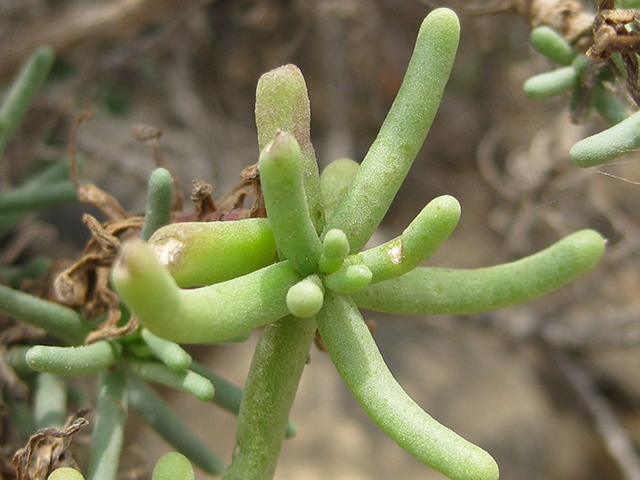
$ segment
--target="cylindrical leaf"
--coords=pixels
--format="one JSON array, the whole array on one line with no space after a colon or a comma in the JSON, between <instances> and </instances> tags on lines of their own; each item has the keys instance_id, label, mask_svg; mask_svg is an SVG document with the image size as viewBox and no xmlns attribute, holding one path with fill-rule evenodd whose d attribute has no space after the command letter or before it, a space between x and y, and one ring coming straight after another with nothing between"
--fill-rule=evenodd
<instances>
[{"instance_id":1,"label":"cylindrical leaf","mask_svg":"<svg viewBox=\"0 0 640 480\"><path fill-rule=\"evenodd\" d=\"M437 110L454 61L459 39L459 21L454 12L443 7L432 11L425 19L418 34L416 45L400 90L375 141L360 166L354 179L336 207L325 228L325 232L333 228L343 229L349 240L352 254L362 249L382 220L423 143Z\"/></svg>"},{"instance_id":2,"label":"cylindrical leaf","mask_svg":"<svg viewBox=\"0 0 640 480\"><path fill-rule=\"evenodd\" d=\"M0 285L0 312L34 326L42 328L51 334L71 344L81 344L90 330L89 326L85 323L78 312L68 307L36 297L32 295Z\"/></svg>"},{"instance_id":3,"label":"cylindrical leaf","mask_svg":"<svg viewBox=\"0 0 640 480\"><path fill-rule=\"evenodd\" d=\"M592 230L583 230L566 237L543 251L514 262L496 266L476 269L418 268L400 277L376 284L354 294L353 298L360 307L380 311L404 314L419 314L424 315L477 313L521 303L549 292L576 278L590 269L598 262L604 252L605 241L600 234Z\"/></svg>"},{"instance_id":4,"label":"cylindrical leaf","mask_svg":"<svg viewBox=\"0 0 640 480\"><path fill-rule=\"evenodd\" d=\"M571 161L576 165L580 167L592 167L612 160L622 155L640 147L640 112L637 112L621 122L599 133L579 141L572 147L569 153Z\"/></svg>"},{"instance_id":5,"label":"cylindrical leaf","mask_svg":"<svg viewBox=\"0 0 640 480\"><path fill-rule=\"evenodd\" d=\"M235 221L215 222L191 222L170 224L156 231L149 241L161 263L165 265L179 286L184 287L198 287L226 281L249 273L271 264L276 260L276 249L275 242L268 219L254 218Z\"/></svg>"},{"instance_id":6,"label":"cylindrical leaf","mask_svg":"<svg viewBox=\"0 0 640 480\"><path fill-rule=\"evenodd\" d=\"M278 250L282 258L288 260L301 275L309 275L317 269L322 251L322 246L310 217L304 188L299 147L292 134L284 132L277 132L272 142L263 149L260 156L259 167L261 183L268 219L273 232Z\"/></svg>"},{"instance_id":7,"label":"cylindrical leaf","mask_svg":"<svg viewBox=\"0 0 640 480\"><path fill-rule=\"evenodd\" d=\"M546 25L542 25L533 29L530 35L530 40L533 46L537 51L546 56L553 61L561 65L570 65L573 60L578 54L571 45L554 29Z\"/></svg>"},{"instance_id":8,"label":"cylindrical leaf","mask_svg":"<svg viewBox=\"0 0 640 480\"><path fill-rule=\"evenodd\" d=\"M169 273L160 263L151 248L141 240L132 240L125 245L119 259L112 272L112 281L119 295L144 326L157 336L179 343L204 343L225 340L245 333L253 329L275 321L288 313L285 297L289 287L303 279L288 262L281 262L228 281L194 289L180 289Z\"/></svg>"},{"instance_id":9,"label":"cylindrical leaf","mask_svg":"<svg viewBox=\"0 0 640 480\"><path fill-rule=\"evenodd\" d=\"M142 240L148 240L155 231L161 227L169 223L173 198L173 181L170 171L160 167L153 171L149 179L147 207L141 235Z\"/></svg>"},{"instance_id":10,"label":"cylindrical leaf","mask_svg":"<svg viewBox=\"0 0 640 480\"><path fill-rule=\"evenodd\" d=\"M355 265L364 265L370 269L372 274L371 284L397 277L411 271L429 258L455 229L459 220L461 212L459 202L452 196L445 195L436 198L427 204L419 214L403 232L400 237L368 250L352 255L346 259L341 270L349 268ZM340 269L339 271L332 275L340 274Z\"/></svg>"},{"instance_id":11,"label":"cylindrical leaf","mask_svg":"<svg viewBox=\"0 0 640 480\"><path fill-rule=\"evenodd\" d=\"M318 327L328 351L336 368L357 401L376 424L399 445L421 461L454 480L498 480L498 465L489 454L477 446L467 441L435 420L410 398L394 378L384 361L367 326L354 303L345 296L328 292L325 307L317 316Z\"/></svg>"},{"instance_id":12,"label":"cylindrical leaf","mask_svg":"<svg viewBox=\"0 0 640 480\"><path fill-rule=\"evenodd\" d=\"M304 186L310 218L319 234L324 222L324 216L320 192L318 167L313 146L310 139L310 106L305 81L299 68L292 64L288 64L266 73L259 79L256 92L255 114L259 148L260 152L271 142L278 131L286 131L292 134L300 147L301 155L301 164Z\"/></svg>"},{"instance_id":13,"label":"cylindrical leaf","mask_svg":"<svg viewBox=\"0 0 640 480\"><path fill-rule=\"evenodd\" d=\"M103 371L115 364L119 357L120 351L119 345L106 341L99 341L90 345L75 347L63 347L36 345L27 352L26 359L29 366L36 371L68 376L90 375Z\"/></svg>"}]
</instances>

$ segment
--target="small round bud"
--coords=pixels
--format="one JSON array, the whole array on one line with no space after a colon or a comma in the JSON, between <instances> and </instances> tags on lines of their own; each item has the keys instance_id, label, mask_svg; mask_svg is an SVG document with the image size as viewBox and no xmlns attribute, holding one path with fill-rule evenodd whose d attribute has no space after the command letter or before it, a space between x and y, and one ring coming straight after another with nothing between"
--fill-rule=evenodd
<instances>
[{"instance_id":1,"label":"small round bud","mask_svg":"<svg viewBox=\"0 0 640 480\"><path fill-rule=\"evenodd\" d=\"M336 229L331 229L325 236L323 243L323 249L322 254L328 261L342 261L348 256L350 247L346 234L342 230Z\"/></svg>"},{"instance_id":2,"label":"small round bud","mask_svg":"<svg viewBox=\"0 0 640 480\"><path fill-rule=\"evenodd\" d=\"M291 314L297 317L304 318L313 316L319 312L323 305L324 299L324 293L320 286L318 277L314 275L303 280L292 286L287 293L286 300L287 306Z\"/></svg>"},{"instance_id":3,"label":"small round bud","mask_svg":"<svg viewBox=\"0 0 640 480\"><path fill-rule=\"evenodd\" d=\"M55 470L47 477L47 480L85 480L83 475L78 471L70 467L63 467Z\"/></svg>"}]
</instances>

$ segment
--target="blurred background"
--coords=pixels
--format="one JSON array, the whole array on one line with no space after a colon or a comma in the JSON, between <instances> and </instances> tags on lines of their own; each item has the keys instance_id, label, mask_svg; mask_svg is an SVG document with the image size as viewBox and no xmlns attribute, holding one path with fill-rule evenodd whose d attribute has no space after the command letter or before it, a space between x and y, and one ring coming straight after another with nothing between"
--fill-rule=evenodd
<instances>
[{"instance_id":1,"label":"blurred background","mask_svg":"<svg viewBox=\"0 0 640 480\"><path fill-rule=\"evenodd\" d=\"M521 86L528 77L553 67L529 46L528 35L540 9L595 11L591 2L516 0L207 0L0 0L0 85L6 86L30 53L41 44L52 45L58 57L52 73L0 162L0 186L5 190L24 181L35 161L66 158L70 125L83 110L92 109L94 118L79 129L78 151L88 159L84 177L114 195L129 212L144 210L147 178L155 166L147 145L132 138L132 127L143 123L162 129L161 148L185 189L196 177L213 184L216 198L238 183L241 169L256 162L258 153L253 115L255 87L260 74L288 62L299 66L307 79L312 111L312 138L321 167L342 156L362 160L400 86L421 20L435 7L451 6L462 19L461 47L437 118L423 148L374 241L378 244L397 235L432 197L450 193L462 203L461 224L428 265L472 268L510 261L535 252L580 228L595 228L610 240L606 257L591 273L554 293L520 306L466 317L403 317L363 312L378 325L374 336L396 377L418 403L440 421L495 455L505 480L611 480L640 478L640 463L633 445L640 445L640 299L639 230L640 166L636 153L598 169L580 170L568 161L568 150L574 142L605 127L597 118L580 126L569 123L568 96L537 103L525 99ZM284 444L277 480L343 480L442 479L382 435L350 396L325 353L313 349L292 414L300 434ZM77 258L90 234L80 219L88 206L55 208L25 220L0 248L27 234L23 257L44 252L60 260ZM183 393L168 397L192 427L228 460L232 457L234 418ZM133 420L125 447L122 478L148 479L155 460L171 448ZM223 377L243 385L257 333L246 344L193 348L189 351Z\"/></svg>"}]
</instances>

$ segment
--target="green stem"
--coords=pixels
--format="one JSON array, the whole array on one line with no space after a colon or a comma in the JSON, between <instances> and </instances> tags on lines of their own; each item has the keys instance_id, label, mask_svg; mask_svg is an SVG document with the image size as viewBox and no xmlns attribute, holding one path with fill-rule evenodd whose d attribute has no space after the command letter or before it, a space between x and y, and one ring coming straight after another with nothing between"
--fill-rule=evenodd
<instances>
[{"instance_id":1,"label":"green stem","mask_svg":"<svg viewBox=\"0 0 640 480\"><path fill-rule=\"evenodd\" d=\"M309 215L318 233L320 232L324 223L324 216L320 192L318 167L313 146L310 139L310 107L305 80L299 68L290 64L275 69L261 76L258 82L256 96L255 113L259 148L260 152L271 142L278 131L286 131L292 134L300 147L301 155L303 181L309 210Z\"/></svg>"},{"instance_id":2,"label":"green stem","mask_svg":"<svg viewBox=\"0 0 640 480\"><path fill-rule=\"evenodd\" d=\"M487 452L467 441L435 420L413 401L396 381L386 365L367 326L354 303L346 296L328 292L325 306L317 317L318 327L328 351L336 368L357 401L376 424L400 446L421 461L454 480L498 480L498 465Z\"/></svg>"},{"instance_id":3,"label":"green stem","mask_svg":"<svg viewBox=\"0 0 640 480\"><path fill-rule=\"evenodd\" d=\"M171 173L166 169L159 167L153 171L150 177L148 185L148 193L147 206L141 237L145 241L149 239L153 233L161 227L169 223L171 214L171 210L173 199L173 191L174 187Z\"/></svg>"},{"instance_id":4,"label":"green stem","mask_svg":"<svg viewBox=\"0 0 640 480\"><path fill-rule=\"evenodd\" d=\"M15 228L15 227L20 221L24 217L24 213L12 213L8 214L0 214L0 238L4 237L8 233Z\"/></svg>"},{"instance_id":5,"label":"green stem","mask_svg":"<svg viewBox=\"0 0 640 480\"><path fill-rule=\"evenodd\" d=\"M236 429L236 447L232 463L223 476L223 480L268 480L273 478L282 443L284 439L289 414L316 329L315 319L299 319L288 316L266 327L257 346L249 373Z\"/></svg>"},{"instance_id":6,"label":"green stem","mask_svg":"<svg viewBox=\"0 0 640 480\"><path fill-rule=\"evenodd\" d=\"M18 345L9 348L6 352L6 360L20 377L28 377L38 375L28 364L26 360L26 355L32 346Z\"/></svg>"},{"instance_id":7,"label":"green stem","mask_svg":"<svg viewBox=\"0 0 640 480\"><path fill-rule=\"evenodd\" d=\"M180 289L166 269L162 266L149 246L139 239L127 243L112 273L112 281L120 297L145 326L156 335L180 343L205 343L228 339L277 320L288 313L285 297L290 287L302 278L288 262L280 262L235 279L201 288L189 289Z\"/></svg>"},{"instance_id":8,"label":"green stem","mask_svg":"<svg viewBox=\"0 0 640 480\"><path fill-rule=\"evenodd\" d=\"M35 191L48 185L70 179L70 168L69 163L66 159L53 161L35 176L27 180L24 184L19 187L19 190L26 190ZM83 172L86 166L86 158L82 155L78 154L77 157L76 167L80 175Z\"/></svg>"},{"instance_id":9,"label":"green stem","mask_svg":"<svg viewBox=\"0 0 640 480\"><path fill-rule=\"evenodd\" d=\"M196 362L191 365L192 370L211 381L215 389L215 394L211 402L227 411L238 416L243 395L243 389L222 378ZM293 422L289 419L287 427L285 438L293 438L296 434L297 428Z\"/></svg>"},{"instance_id":10,"label":"green stem","mask_svg":"<svg viewBox=\"0 0 640 480\"><path fill-rule=\"evenodd\" d=\"M454 61L459 39L459 21L454 12L443 7L431 12L423 22L418 35L416 45L400 90L377 137L359 168L353 181L335 209L325 228L325 232L333 228L343 229L349 240L352 253L360 251L381 222L424 141L436 113Z\"/></svg>"},{"instance_id":11,"label":"green stem","mask_svg":"<svg viewBox=\"0 0 640 480\"><path fill-rule=\"evenodd\" d=\"M67 417L67 388L64 380L60 376L48 373L41 373L37 376L34 400L34 413L37 429L52 427L63 428Z\"/></svg>"},{"instance_id":12,"label":"green stem","mask_svg":"<svg viewBox=\"0 0 640 480\"><path fill-rule=\"evenodd\" d=\"M592 268L599 260L604 252L605 242L600 234L592 230L582 230L566 237L543 251L517 261L497 266L475 269L418 268L400 277L373 285L353 295L354 300L361 307L373 310L403 314L416 314L425 315L477 313L521 303L549 292L574 279Z\"/></svg>"},{"instance_id":13,"label":"green stem","mask_svg":"<svg viewBox=\"0 0 640 480\"><path fill-rule=\"evenodd\" d=\"M616 96L616 95L600 82L598 82L594 88L592 104L599 114L609 125L614 125L619 123L629 117L625 107Z\"/></svg>"},{"instance_id":14,"label":"green stem","mask_svg":"<svg viewBox=\"0 0 640 480\"><path fill-rule=\"evenodd\" d=\"M48 255L40 254L31 259L28 263L20 266L14 266L12 265L0 268L0 274L12 288L19 288L24 280L34 280L46 274L52 265L53 261Z\"/></svg>"},{"instance_id":15,"label":"green stem","mask_svg":"<svg viewBox=\"0 0 640 480\"><path fill-rule=\"evenodd\" d=\"M16 196L24 198L29 198L33 195L37 195L40 190L46 190L50 184L57 184L69 179L69 167L67 162L55 162L57 163L47 168L42 172L18 188L5 194L2 198ZM26 212L22 210L9 213L4 213L0 214L0 238L10 231L23 217ZM78 164L79 169L83 168L85 164L84 159L80 156Z\"/></svg>"},{"instance_id":16,"label":"green stem","mask_svg":"<svg viewBox=\"0 0 640 480\"><path fill-rule=\"evenodd\" d=\"M260 179L268 217L280 255L291 263L301 275L306 276L316 271L322 252L322 246L310 217L303 182L300 149L292 134L284 132L277 132L272 142L267 145L261 153L259 163Z\"/></svg>"},{"instance_id":17,"label":"green stem","mask_svg":"<svg viewBox=\"0 0 640 480\"><path fill-rule=\"evenodd\" d=\"M64 347L37 345L28 350L26 357L27 364L35 371L67 376L77 376L95 374L103 371L115 364L121 354L119 345L106 341L99 341L86 346L72 347Z\"/></svg>"},{"instance_id":18,"label":"green stem","mask_svg":"<svg viewBox=\"0 0 640 480\"><path fill-rule=\"evenodd\" d=\"M32 295L0 285L0 312L29 324L40 328L70 344L75 345L81 344L91 329L83 320L78 312L68 307L36 297Z\"/></svg>"},{"instance_id":19,"label":"green stem","mask_svg":"<svg viewBox=\"0 0 640 480\"><path fill-rule=\"evenodd\" d=\"M224 464L220 458L187 426L182 421L169 407L151 387L133 375L128 375L128 385L129 403L132 409L166 441L195 464L199 468L210 475L220 475L224 468Z\"/></svg>"},{"instance_id":20,"label":"green stem","mask_svg":"<svg viewBox=\"0 0 640 480\"><path fill-rule=\"evenodd\" d=\"M44 46L37 49L31 56L13 83L0 109L0 155L3 153L10 139L32 102L37 92L45 80L54 62L55 54L51 47Z\"/></svg>"},{"instance_id":21,"label":"green stem","mask_svg":"<svg viewBox=\"0 0 640 480\"><path fill-rule=\"evenodd\" d=\"M6 391L3 399L7 406L12 425L16 428L21 438L26 440L37 431L34 415L30 402L13 399Z\"/></svg>"},{"instance_id":22,"label":"green stem","mask_svg":"<svg viewBox=\"0 0 640 480\"><path fill-rule=\"evenodd\" d=\"M90 459L87 476L87 480L115 480L117 476L120 456L123 444L125 423L127 418L128 404L126 385L126 376L120 368L101 372L99 379L98 400L91 443Z\"/></svg>"}]
</instances>

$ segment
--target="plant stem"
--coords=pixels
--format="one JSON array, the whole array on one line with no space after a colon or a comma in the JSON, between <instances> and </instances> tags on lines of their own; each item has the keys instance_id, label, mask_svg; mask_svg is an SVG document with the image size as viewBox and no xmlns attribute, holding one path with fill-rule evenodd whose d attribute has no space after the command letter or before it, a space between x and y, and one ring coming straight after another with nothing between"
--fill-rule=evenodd
<instances>
[{"instance_id":1,"label":"plant stem","mask_svg":"<svg viewBox=\"0 0 640 480\"><path fill-rule=\"evenodd\" d=\"M594 107L603 119L610 125L616 125L630 116L624 106L612 91L600 82L598 82L594 89L592 103Z\"/></svg>"},{"instance_id":2,"label":"plant stem","mask_svg":"<svg viewBox=\"0 0 640 480\"><path fill-rule=\"evenodd\" d=\"M346 296L328 291L324 307L317 317L318 327L332 360L341 376L357 401L376 424L399 445L421 461L454 480L498 480L498 465L487 452L467 441L435 420L413 401L396 381L386 365L367 326L354 303Z\"/></svg>"},{"instance_id":3,"label":"plant stem","mask_svg":"<svg viewBox=\"0 0 640 480\"><path fill-rule=\"evenodd\" d=\"M265 327L255 352L246 385L236 429L236 448L232 463L223 476L223 480L268 480L273 478L282 443L284 439L289 413L316 329L314 318L302 319L286 316L274 324Z\"/></svg>"},{"instance_id":4,"label":"plant stem","mask_svg":"<svg viewBox=\"0 0 640 480\"><path fill-rule=\"evenodd\" d=\"M102 371L99 378L98 402L95 416L91 447L90 461L88 469L87 480L116 480L119 462L124 436L124 429L127 416L128 404L127 400L126 377L122 369Z\"/></svg>"},{"instance_id":5,"label":"plant stem","mask_svg":"<svg viewBox=\"0 0 640 480\"><path fill-rule=\"evenodd\" d=\"M440 8L431 12L423 22L418 35L416 45L400 90L375 140L361 164L353 181L336 207L325 228L325 233L334 227L343 230L349 239L352 253L360 251L381 222L422 145L439 106L453 63L458 45L460 28L457 16L450 9Z\"/></svg>"},{"instance_id":6,"label":"plant stem","mask_svg":"<svg viewBox=\"0 0 640 480\"><path fill-rule=\"evenodd\" d=\"M3 400L7 405L12 424L16 427L19 434L25 440L35 433L37 429L31 404L27 401L22 401L14 399L5 392Z\"/></svg>"},{"instance_id":7,"label":"plant stem","mask_svg":"<svg viewBox=\"0 0 640 480\"><path fill-rule=\"evenodd\" d=\"M75 345L81 344L91 329L83 320L78 312L68 307L36 297L32 295L0 285L0 312L29 324L40 328L70 344Z\"/></svg>"},{"instance_id":8,"label":"plant stem","mask_svg":"<svg viewBox=\"0 0 640 480\"><path fill-rule=\"evenodd\" d=\"M48 373L41 373L37 376L34 400L34 413L37 429L52 427L63 428L67 417L67 390L66 383L60 376Z\"/></svg>"},{"instance_id":9,"label":"plant stem","mask_svg":"<svg viewBox=\"0 0 640 480\"><path fill-rule=\"evenodd\" d=\"M12 288L19 288L24 279L34 280L47 273L53 262L53 260L48 256L44 254L40 254L31 259L28 263L20 266L15 266L11 265L0 268L0 274Z\"/></svg>"},{"instance_id":10,"label":"plant stem","mask_svg":"<svg viewBox=\"0 0 640 480\"><path fill-rule=\"evenodd\" d=\"M215 395L211 401L215 404L234 415L238 415L244 390L212 372L197 362L192 362L191 369L195 372L210 380L214 386L215 390ZM297 428L293 422L289 420L287 425L287 429L285 434L285 438L293 438L296 434Z\"/></svg>"},{"instance_id":11,"label":"plant stem","mask_svg":"<svg viewBox=\"0 0 640 480\"><path fill-rule=\"evenodd\" d=\"M222 460L199 438L182 421L159 396L156 392L143 381L130 374L128 380L129 401L131 408L165 440L195 464L198 468L211 475L220 475L224 468Z\"/></svg>"},{"instance_id":12,"label":"plant stem","mask_svg":"<svg viewBox=\"0 0 640 480\"><path fill-rule=\"evenodd\" d=\"M1 198L16 196L24 198L28 198L32 195L39 195L40 190L46 190L50 184L63 184L65 180L69 180L69 167L67 163L63 161L58 161L18 188L9 192L4 194ZM0 238L10 231L22 219L26 212L22 210L9 213L4 213L0 214ZM81 170L87 164L81 156L78 160L78 169Z\"/></svg>"}]
</instances>

